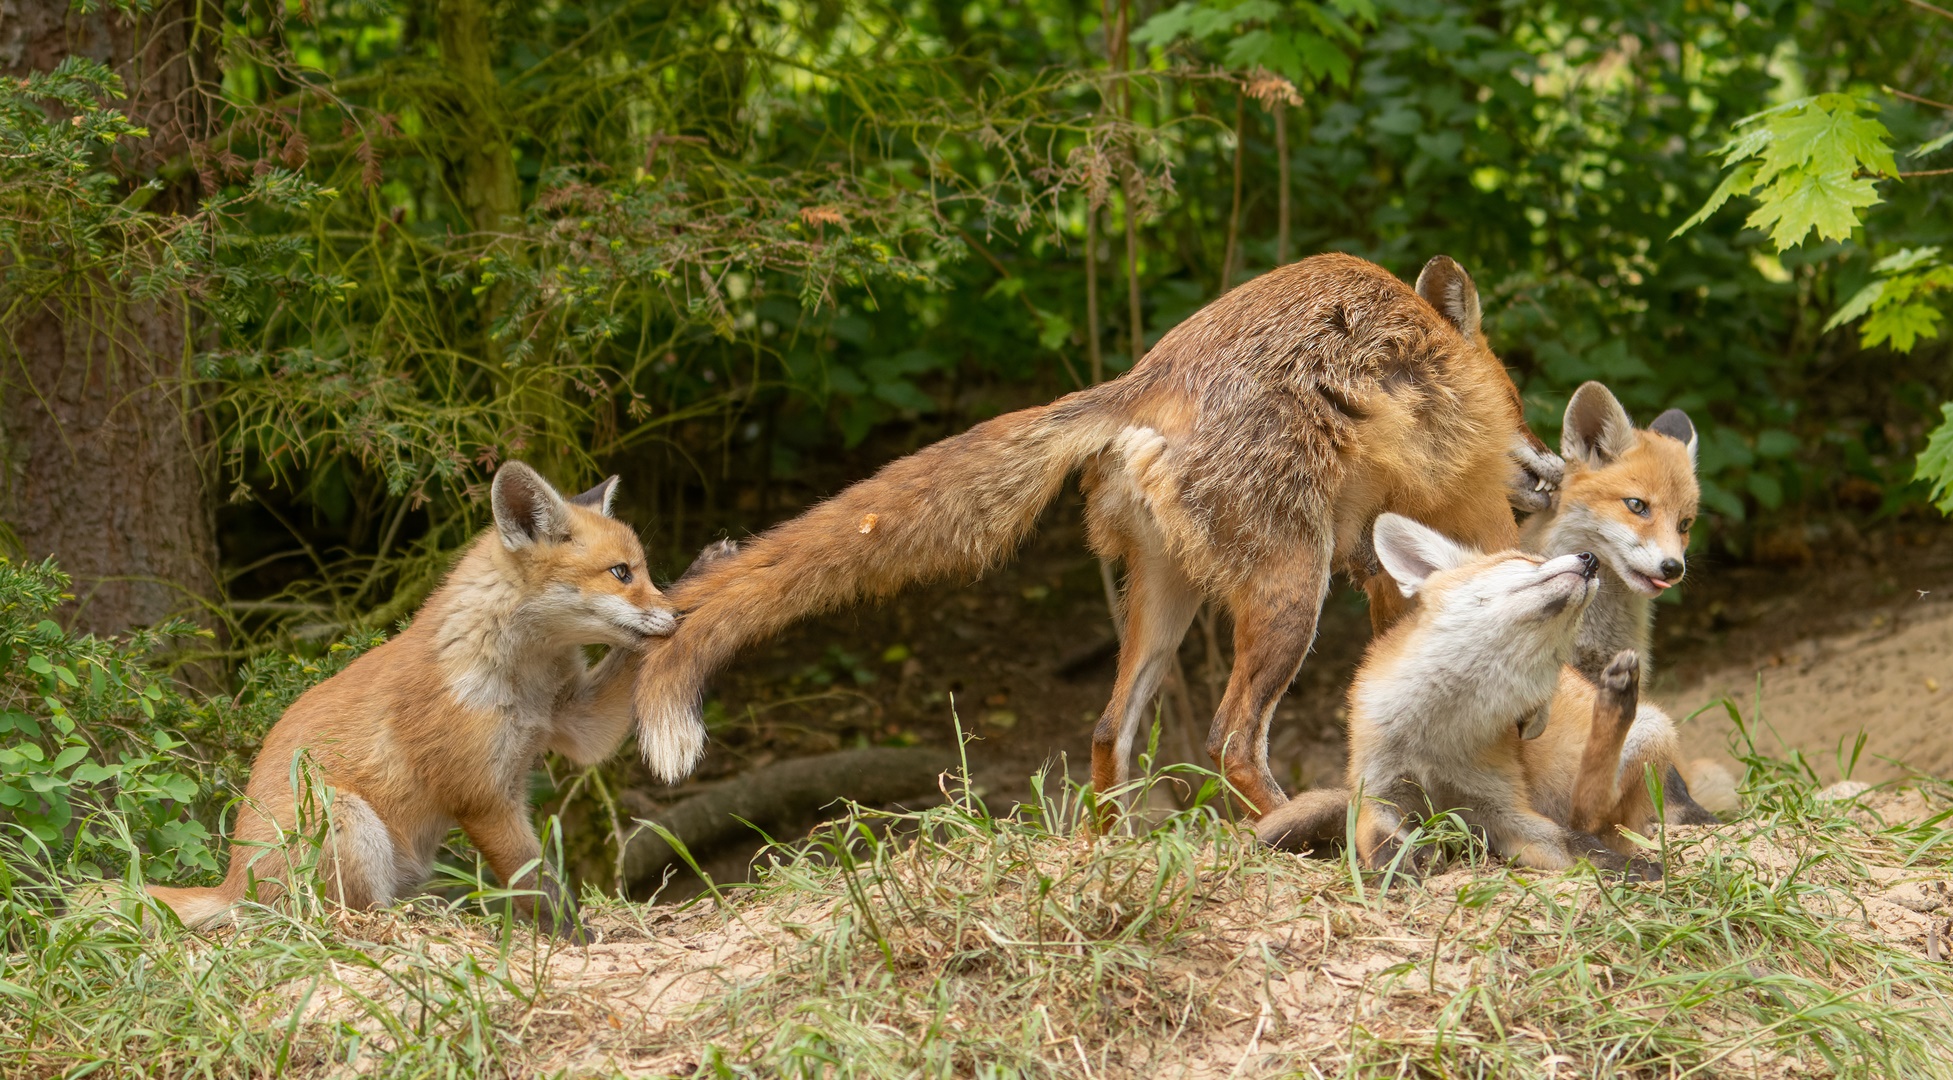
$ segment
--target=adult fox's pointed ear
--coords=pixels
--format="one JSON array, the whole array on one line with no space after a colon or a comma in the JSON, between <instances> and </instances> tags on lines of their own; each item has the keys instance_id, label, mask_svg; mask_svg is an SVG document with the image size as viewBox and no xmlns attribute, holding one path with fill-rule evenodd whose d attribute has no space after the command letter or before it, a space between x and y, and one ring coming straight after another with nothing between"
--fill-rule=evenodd
<instances>
[{"instance_id":1,"label":"adult fox's pointed ear","mask_svg":"<svg viewBox=\"0 0 1953 1080\"><path fill-rule=\"evenodd\" d=\"M1432 529L1402 515L1387 513L1378 516L1374 526L1374 547L1378 560L1406 597L1415 596L1431 575L1460 566L1473 557L1474 552Z\"/></svg>"},{"instance_id":2,"label":"adult fox's pointed ear","mask_svg":"<svg viewBox=\"0 0 1953 1080\"><path fill-rule=\"evenodd\" d=\"M607 517L612 516L612 504L620 477L613 475L586 491L572 497L568 500L570 504L598 511Z\"/></svg>"},{"instance_id":3,"label":"adult fox's pointed ear","mask_svg":"<svg viewBox=\"0 0 1953 1080\"><path fill-rule=\"evenodd\" d=\"M1685 444L1692 464L1696 463L1698 442L1696 430L1686 413L1679 409L1670 409L1660 415L1651 423L1649 428L1652 432L1672 438Z\"/></svg>"},{"instance_id":4,"label":"adult fox's pointed ear","mask_svg":"<svg viewBox=\"0 0 1953 1080\"><path fill-rule=\"evenodd\" d=\"M1468 339L1475 339L1480 332L1481 312L1478 292L1471 278L1459 264L1448 256L1438 255L1429 260L1418 277L1414 290Z\"/></svg>"},{"instance_id":5,"label":"adult fox's pointed ear","mask_svg":"<svg viewBox=\"0 0 1953 1080\"><path fill-rule=\"evenodd\" d=\"M558 540L567 534L569 515L566 500L532 468L520 462L510 461L502 464L495 475L491 489L491 503L496 526L505 548L514 551L539 543Z\"/></svg>"},{"instance_id":6,"label":"adult fox's pointed ear","mask_svg":"<svg viewBox=\"0 0 1953 1080\"><path fill-rule=\"evenodd\" d=\"M1613 394L1602 384L1590 380L1579 387L1570 400L1564 416L1562 438L1562 456L1570 461L1577 460L1596 466L1607 464L1628 451L1634 444L1633 427L1628 415Z\"/></svg>"}]
</instances>

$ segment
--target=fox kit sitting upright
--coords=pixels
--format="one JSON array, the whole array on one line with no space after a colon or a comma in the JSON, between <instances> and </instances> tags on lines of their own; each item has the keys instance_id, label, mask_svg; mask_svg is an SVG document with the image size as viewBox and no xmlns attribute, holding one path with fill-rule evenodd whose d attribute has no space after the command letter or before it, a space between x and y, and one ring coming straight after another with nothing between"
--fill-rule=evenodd
<instances>
[{"instance_id":1,"label":"fox kit sitting upright","mask_svg":"<svg viewBox=\"0 0 1953 1080\"><path fill-rule=\"evenodd\" d=\"M1594 679L1622 648L1635 648L1646 663L1652 632L1654 598L1680 582L1686 571L1686 550L1699 503L1696 463L1697 437L1690 419L1678 408L1662 413L1646 430L1635 429L1618 400L1599 382L1586 382L1575 391L1565 411L1561 453L1567 467L1555 505L1528 518L1522 533L1522 548L1550 557L1587 550L1600 558L1599 591L1583 617L1572 665Z\"/></svg>"},{"instance_id":2,"label":"fox kit sitting upright","mask_svg":"<svg viewBox=\"0 0 1953 1080\"><path fill-rule=\"evenodd\" d=\"M1383 515L1374 527L1375 554L1405 594L1419 599L1412 612L1371 645L1350 690L1348 789L1304 792L1263 819L1256 828L1261 839L1283 846L1304 846L1341 836L1352 791L1361 796L1355 841L1360 861L1374 869L1390 864L1415 821L1437 812L1454 811L1486 838L1495 854L1527 867L1558 870L1583 857L1604 868L1625 869L1634 847L1621 828L1647 832L1655 814L1643 778L1645 769L1666 770L1673 756L1676 735L1668 716L1638 702L1638 665L1632 651L1621 652L1592 683L1570 666L1581 618L1599 591L1599 559L1587 552L1544 558L1515 551L1481 555L1403 516Z\"/></svg>"},{"instance_id":3,"label":"fox kit sitting upright","mask_svg":"<svg viewBox=\"0 0 1953 1080\"><path fill-rule=\"evenodd\" d=\"M529 467L509 461L496 472L491 494L495 525L475 542L405 630L296 699L271 730L255 763L233 827L228 875L217 888L150 888L188 927L205 928L226 922L255 882L260 900L273 900L302 865L297 847L310 833L324 832L316 866L325 895L350 908L379 907L425 880L440 842L458 823L506 886L542 891L559 932L574 928L574 916L550 872L536 873L542 850L531 820L527 780L545 749L588 765L611 755L629 731L631 694L645 641L672 632L675 617L647 576L644 553L632 529L609 516L617 477L567 500ZM611 652L592 668L583 655L584 644L609 644ZM316 777L312 792L294 790L293 777ZM518 902L518 910L535 917L534 896Z\"/></svg>"},{"instance_id":4,"label":"fox kit sitting upright","mask_svg":"<svg viewBox=\"0 0 1953 1080\"><path fill-rule=\"evenodd\" d=\"M1622 649L1636 650L1645 676L1649 666L1655 597L1679 583L1686 571L1686 550L1700 499L1696 474L1697 434L1689 417L1678 408L1663 412L1645 429L1636 429L1617 399L1599 382L1586 382L1575 391L1565 411L1562 440L1565 476L1555 504L1529 518L1522 532L1522 548L1550 557L1585 551L1599 556L1599 587L1582 620L1571 664L1590 680L1597 680ZM1712 824L1718 819L1696 802L1677 771L1664 778L1671 823ZM1720 804L1734 799L1733 781L1719 770L1700 774L1709 779Z\"/></svg>"}]
</instances>

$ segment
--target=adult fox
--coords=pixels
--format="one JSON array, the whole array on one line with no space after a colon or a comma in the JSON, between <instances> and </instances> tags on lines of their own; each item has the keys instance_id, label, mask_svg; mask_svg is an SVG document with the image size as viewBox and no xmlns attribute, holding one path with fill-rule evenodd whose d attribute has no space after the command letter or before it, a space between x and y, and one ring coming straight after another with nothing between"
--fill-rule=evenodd
<instances>
[{"instance_id":1,"label":"adult fox","mask_svg":"<svg viewBox=\"0 0 1953 1080\"><path fill-rule=\"evenodd\" d=\"M560 933L576 928L571 904L545 865L530 813L527 778L545 748L582 765L608 758L629 731L631 686L645 641L673 629L674 615L650 580L635 532L609 515L617 478L566 499L527 465L507 461L497 472L490 492L495 523L471 547L405 630L295 700L267 735L233 824L228 875L216 888L149 887L190 928L209 928L229 921L232 909L256 884L258 900L274 899L304 863L296 849L315 831L324 834L314 868L330 898L351 909L381 906L425 880L439 844L458 823L507 887L540 891L549 910L539 913ZM583 657L584 644L610 644L610 654L592 668ZM517 902L524 915L539 915L533 894Z\"/></svg>"},{"instance_id":2,"label":"adult fox","mask_svg":"<svg viewBox=\"0 0 1953 1080\"><path fill-rule=\"evenodd\" d=\"M1126 568L1124 633L1113 694L1094 733L1093 780L1100 792L1125 781L1134 733L1204 595L1228 606L1234 620L1235 666L1206 743L1208 752L1256 816L1286 801L1266 762L1267 721L1310 646L1332 573L1342 569L1367 584L1376 627L1388 626L1404 604L1370 556L1370 523L1386 510L1409 514L1488 551L1510 548L1518 541L1511 505L1542 509L1562 464L1525 427L1518 392L1481 333L1478 292L1463 268L1442 255L1427 263L1414 290L1376 264L1329 253L1280 268L1231 290L1173 329L1125 375L1041 406L1006 414L910 455L707 565L669 594L683 614L678 633L648 654L634 692L639 743L652 770L672 782L690 772L704 749L700 704L705 680L742 648L806 616L933 578L979 572L1014 549L1070 473L1083 469L1091 547ZM1139 490L1115 446L1126 429L1152 428L1171 449L1149 446L1148 490Z\"/></svg>"}]
</instances>

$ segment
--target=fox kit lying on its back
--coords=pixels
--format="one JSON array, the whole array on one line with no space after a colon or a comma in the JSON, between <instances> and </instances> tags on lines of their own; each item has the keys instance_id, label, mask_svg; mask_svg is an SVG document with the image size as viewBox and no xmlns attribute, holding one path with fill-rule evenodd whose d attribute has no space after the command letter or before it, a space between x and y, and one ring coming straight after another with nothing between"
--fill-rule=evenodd
<instances>
[{"instance_id":1,"label":"fox kit lying on its back","mask_svg":"<svg viewBox=\"0 0 1953 1080\"><path fill-rule=\"evenodd\" d=\"M1663 712L1638 703L1638 664L1631 650L1614 658L1595 685L1569 666L1581 617L1598 590L1599 561L1585 552L1545 559L1512 551L1486 555L1467 549L1407 518L1387 514L1375 524L1376 555L1402 589L1420 600L1412 612L1372 645L1350 690L1350 789L1306 792L1258 823L1257 834L1271 843L1299 847L1342 835L1351 790L1362 794L1355 843L1366 867L1388 865L1413 822L1435 812L1453 811L1486 836L1494 852L1521 865L1555 870L1583 857L1604 868L1623 869L1633 846L1620 827L1646 833L1654 818L1642 771L1667 769L1676 743L1673 726ZM1522 723L1551 703L1544 726L1522 731Z\"/></svg>"},{"instance_id":2,"label":"fox kit lying on its back","mask_svg":"<svg viewBox=\"0 0 1953 1080\"><path fill-rule=\"evenodd\" d=\"M1588 381L1575 392L1566 408L1562 441L1566 477L1554 505L1528 519L1522 533L1522 549L1552 557L1586 550L1600 558L1599 590L1582 619L1571 665L1594 681L1622 649L1635 649L1647 674L1656 596L1680 582L1686 570L1686 550L1700 499L1695 467L1697 436L1691 420L1678 408L1661 413L1646 430L1635 429L1618 400L1601 384ZM1669 821L1680 824L1707 824L1718 819L1695 801L1678 771L1665 778ZM1718 767L1706 772L1722 806L1734 801L1733 780Z\"/></svg>"},{"instance_id":3,"label":"fox kit lying on its back","mask_svg":"<svg viewBox=\"0 0 1953 1080\"><path fill-rule=\"evenodd\" d=\"M701 696L706 680L740 650L803 617L932 578L976 573L1013 549L1072 472L1083 469L1091 547L1123 563L1125 624L1114 690L1093 737L1093 781L1102 792L1126 779L1133 737L1204 597L1226 604L1234 619L1234 669L1206 741L1209 754L1256 815L1285 801L1265 761L1268 721L1313 641L1319 612L1334 572L1372 578L1368 525L1384 510L1414 514L1474 543L1504 549L1518 540L1509 502L1529 503L1558 478L1560 462L1526 432L1516 390L1481 332L1478 296L1465 271L1443 256L1429 262L1413 290L1380 267L1348 256L1322 255L1276 269L1225 294L1173 329L1125 375L1043 406L1003 415L911 455L757 538L671 593L686 619L642 669L636 699L640 743L654 772L671 781L690 772L702 751ZM1142 491L1121 461L1129 428L1156 431L1167 448L1147 459ZM1403 601L1379 574L1370 584L1376 625L1387 625Z\"/></svg>"},{"instance_id":4,"label":"fox kit lying on its back","mask_svg":"<svg viewBox=\"0 0 1953 1080\"><path fill-rule=\"evenodd\" d=\"M612 753L630 729L629 697L645 641L673 630L674 616L648 579L643 552L632 529L608 516L616 478L567 500L525 464L508 462L497 471L491 492L495 526L475 542L405 630L295 700L268 734L234 822L229 873L217 888L150 888L193 929L221 924L256 881L260 900L273 900L294 871L303 836L325 830L317 866L327 896L353 909L381 905L425 880L437 847L458 823L506 885L543 891L557 930L574 928L574 916L550 872L533 872L541 853L527 797L530 771L545 748L581 764L593 764ZM600 664L588 666L581 648L588 643L612 646ZM315 793L294 791L294 773L316 776ZM535 916L533 897L519 907Z\"/></svg>"}]
</instances>

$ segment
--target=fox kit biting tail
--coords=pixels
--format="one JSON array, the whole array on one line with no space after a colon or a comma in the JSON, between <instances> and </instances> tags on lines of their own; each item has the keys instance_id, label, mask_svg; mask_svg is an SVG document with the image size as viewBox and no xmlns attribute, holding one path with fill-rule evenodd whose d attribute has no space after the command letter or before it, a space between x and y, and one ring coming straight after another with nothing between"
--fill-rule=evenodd
<instances>
[{"instance_id":1,"label":"fox kit biting tail","mask_svg":"<svg viewBox=\"0 0 1953 1080\"><path fill-rule=\"evenodd\" d=\"M1349 256L1322 255L1277 269L1232 290L1172 330L1126 375L1043 406L1003 415L886 466L874 476L751 541L671 590L685 620L672 639L647 657L635 694L639 739L651 769L669 781L689 774L702 752L701 697L706 680L741 649L807 616L928 579L977 573L1013 550L1071 473L1083 469L1091 547L1125 565L1124 632L1113 695L1094 732L1093 779L1101 792L1125 781L1134 734L1204 596L1226 604L1233 616L1235 664L1206 749L1255 815L1286 801L1266 762L1267 721L1310 646L1332 573L1343 569L1368 582L1380 626L1402 606L1369 557L1370 523L1385 510L1413 514L1490 550L1511 547L1518 537L1509 503L1543 504L1561 465L1525 428L1516 389L1480 331L1480 303L1470 278L1449 258L1432 259L1412 289L1376 265Z\"/></svg>"},{"instance_id":2,"label":"fox kit biting tail","mask_svg":"<svg viewBox=\"0 0 1953 1080\"><path fill-rule=\"evenodd\" d=\"M1386 515L1375 524L1376 555L1406 594L1418 597L1416 609L1372 645L1350 690L1349 789L1307 792L1260 821L1257 835L1280 846L1306 846L1342 835L1352 791L1361 797L1354 841L1363 865L1378 869L1393 861L1413 823L1435 812L1454 811L1485 837L1496 854L1524 866L1557 870L1585 857L1601 868L1627 870L1634 847L1621 828L1646 833L1655 819L1643 772L1667 770L1674 755L1675 731L1667 715L1638 701L1638 660L1631 650L1621 651L1592 682L1570 667L1581 617L1599 591L1599 559L1585 552L1543 558L1512 551L1481 555L1408 518Z\"/></svg>"},{"instance_id":3,"label":"fox kit biting tail","mask_svg":"<svg viewBox=\"0 0 1953 1080\"><path fill-rule=\"evenodd\" d=\"M617 477L567 500L521 462L507 462L495 474L491 496L495 525L475 542L405 630L298 698L268 733L233 825L229 873L217 888L150 888L192 929L222 924L255 882L259 900L273 900L300 865L298 846L308 834L324 832L316 866L326 896L350 908L380 906L426 879L438 845L458 823L507 887L541 890L549 908L544 919L561 933L574 928L574 915L550 871L536 872L542 852L531 818L527 784L535 760L548 748L579 764L593 764L613 752L629 731L631 690L645 642L674 629L674 615L649 580L640 543L631 528L609 516ZM588 666L582 650L587 643L612 646L600 663ZM517 903L525 915L537 915L533 896Z\"/></svg>"},{"instance_id":4,"label":"fox kit biting tail","mask_svg":"<svg viewBox=\"0 0 1953 1080\"><path fill-rule=\"evenodd\" d=\"M1566 475L1553 506L1529 518L1522 531L1521 548L1550 557L1585 551L1600 557L1599 589L1582 619L1571 664L1589 680L1597 681L1622 649L1633 649L1641 659L1643 678L1649 670L1655 597L1681 581L1686 569L1686 551L1699 504L1696 428L1679 408L1663 412L1645 429L1636 429L1615 396L1598 382L1587 382L1574 392L1565 411L1562 441ZM1664 777L1669 822L1704 825L1719 820L1695 799L1677 770ZM1697 773L1709 782L1703 798L1724 809L1734 809L1734 781L1718 766Z\"/></svg>"}]
</instances>

